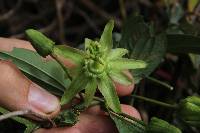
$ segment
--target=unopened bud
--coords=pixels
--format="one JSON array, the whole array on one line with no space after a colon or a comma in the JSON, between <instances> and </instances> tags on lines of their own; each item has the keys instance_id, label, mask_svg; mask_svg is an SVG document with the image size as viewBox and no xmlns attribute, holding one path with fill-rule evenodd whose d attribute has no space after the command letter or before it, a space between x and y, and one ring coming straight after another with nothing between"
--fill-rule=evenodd
<instances>
[{"instance_id":1,"label":"unopened bud","mask_svg":"<svg viewBox=\"0 0 200 133\"><path fill-rule=\"evenodd\" d=\"M148 126L147 127L146 132L149 133L182 133L181 130L172 125L165 121L157 118L155 117L153 117L150 122Z\"/></svg>"},{"instance_id":2,"label":"unopened bud","mask_svg":"<svg viewBox=\"0 0 200 133\"><path fill-rule=\"evenodd\" d=\"M189 97L188 97L182 100L181 101L179 105L179 110L177 111L177 115L179 115L181 119L185 121L187 123L192 126L199 127L200 127L200 97L195 96L191 96Z\"/></svg>"},{"instance_id":3,"label":"unopened bud","mask_svg":"<svg viewBox=\"0 0 200 133\"><path fill-rule=\"evenodd\" d=\"M25 32L31 42L33 46L41 56L45 57L50 54L52 53L54 45L55 45L55 42L54 42L50 39L45 36L45 35L38 31L33 29L27 29L29 30L25 30L27 31Z\"/></svg>"}]
</instances>

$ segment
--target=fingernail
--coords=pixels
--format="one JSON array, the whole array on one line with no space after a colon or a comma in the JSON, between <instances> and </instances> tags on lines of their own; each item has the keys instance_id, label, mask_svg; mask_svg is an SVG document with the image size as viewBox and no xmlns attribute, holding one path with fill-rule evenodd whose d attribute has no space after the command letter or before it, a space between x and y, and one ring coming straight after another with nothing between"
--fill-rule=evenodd
<instances>
[{"instance_id":1,"label":"fingernail","mask_svg":"<svg viewBox=\"0 0 200 133\"><path fill-rule=\"evenodd\" d=\"M48 92L36 84L35 83L31 83L29 90L28 98L29 104L31 104L32 107L37 109L44 113L51 113L55 111L59 108L59 102L57 98L53 95Z\"/></svg>"}]
</instances>

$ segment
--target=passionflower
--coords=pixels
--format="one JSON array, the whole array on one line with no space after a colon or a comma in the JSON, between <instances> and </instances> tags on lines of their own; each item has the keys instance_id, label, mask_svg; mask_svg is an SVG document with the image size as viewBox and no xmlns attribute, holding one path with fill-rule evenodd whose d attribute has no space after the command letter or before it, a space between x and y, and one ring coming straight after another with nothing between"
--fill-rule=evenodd
<instances>
[{"instance_id":1,"label":"passionflower","mask_svg":"<svg viewBox=\"0 0 200 133\"><path fill-rule=\"evenodd\" d=\"M73 67L65 66L69 72L72 77L72 81L69 87L65 91L61 99L61 103L62 105L70 102L76 94L85 89L85 95L84 102L85 106L88 106L92 100L97 88L101 92L104 98L107 105L111 109L116 112L121 112L120 103L115 89L115 85L113 84L113 80L122 84L127 85L131 84L132 80L123 71L130 69L134 69L145 68L147 64L144 61L125 58L122 57L129 52L128 50L121 48L112 49L113 45L112 35L112 31L114 26L114 21L110 20L105 27L103 32L99 41L94 41L90 39L85 38L85 51L77 49L64 45L57 45L51 40L38 31L31 29L26 30L26 34L32 43L33 46L41 56L46 57L44 56L50 55L54 58L62 63L67 59L71 63Z\"/></svg>"}]
</instances>

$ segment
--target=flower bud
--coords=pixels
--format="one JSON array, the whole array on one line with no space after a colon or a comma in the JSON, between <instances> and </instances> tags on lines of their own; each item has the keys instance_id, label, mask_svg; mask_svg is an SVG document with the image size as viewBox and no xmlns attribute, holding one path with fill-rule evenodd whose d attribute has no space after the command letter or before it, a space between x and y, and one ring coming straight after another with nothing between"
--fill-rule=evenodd
<instances>
[{"instance_id":1,"label":"flower bud","mask_svg":"<svg viewBox=\"0 0 200 133\"><path fill-rule=\"evenodd\" d=\"M31 42L33 46L41 56L45 57L50 54L52 53L53 48L55 44L55 42L54 42L50 39L45 36L45 35L38 31L33 29L28 29L27 31L26 29L26 34L29 39Z\"/></svg>"},{"instance_id":2,"label":"flower bud","mask_svg":"<svg viewBox=\"0 0 200 133\"><path fill-rule=\"evenodd\" d=\"M181 101L179 105L179 108L177 112L177 115L179 115L181 119L185 121L188 124L192 126L200 127L200 97L195 96L192 96L188 97L182 100Z\"/></svg>"},{"instance_id":3,"label":"flower bud","mask_svg":"<svg viewBox=\"0 0 200 133\"><path fill-rule=\"evenodd\" d=\"M149 133L181 133L181 130L172 125L165 121L157 118L155 117L153 117L150 122L148 126L147 127L146 132Z\"/></svg>"}]
</instances>

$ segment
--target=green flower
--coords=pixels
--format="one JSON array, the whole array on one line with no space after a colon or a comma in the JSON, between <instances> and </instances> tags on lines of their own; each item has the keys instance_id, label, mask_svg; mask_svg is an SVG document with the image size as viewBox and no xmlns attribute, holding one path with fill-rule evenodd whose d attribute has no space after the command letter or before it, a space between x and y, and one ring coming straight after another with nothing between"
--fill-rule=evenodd
<instances>
[{"instance_id":1,"label":"green flower","mask_svg":"<svg viewBox=\"0 0 200 133\"><path fill-rule=\"evenodd\" d=\"M112 20L107 23L107 24L99 41L94 41L89 39L85 39L85 51L80 50L72 48L67 46L61 45L62 46L57 45L42 34L32 29L27 30L26 33L31 41L33 46L37 50L40 55L45 56L49 55L63 63L63 59L67 59L71 63L73 67L66 66L69 72L72 77L72 81L68 89L64 93L61 99L61 105L68 103L72 100L74 96L82 90L85 89L85 96L84 103L86 107L90 104L97 89L101 92L105 99L106 103L113 111L117 112L121 112L120 103L113 82L113 80L122 84L127 85L131 84L132 80L125 73L124 75L124 70L133 69L144 68L146 67L146 63L140 60L138 60L123 58L121 57L128 53L127 49L120 48L112 49L113 45L112 36L112 32L114 25L114 21Z\"/></svg>"},{"instance_id":2,"label":"green flower","mask_svg":"<svg viewBox=\"0 0 200 133\"><path fill-rule=\"evenodd\" d=\"M177 113L180 117L182 119L187 123L192 126L200 127L200 97L194 96L190 96L182 100L181 101L179 105L179 109L178 109Z\"/></svg>"}]
</instances>

